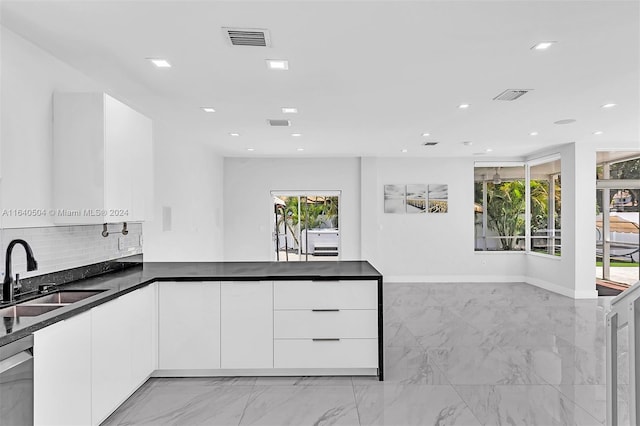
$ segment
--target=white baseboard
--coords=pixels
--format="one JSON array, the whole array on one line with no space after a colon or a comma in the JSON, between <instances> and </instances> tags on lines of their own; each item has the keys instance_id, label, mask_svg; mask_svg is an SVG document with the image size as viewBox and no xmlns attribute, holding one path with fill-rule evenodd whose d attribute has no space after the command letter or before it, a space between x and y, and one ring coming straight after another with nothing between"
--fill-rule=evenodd
<instances>
[{"instance_id":1,"label":"white baseboard","mask_svg":"<svg viewBox=\"0 0 640 426\"><path fill-rule=\"evenodd\" d=\"M384 282L393 283L418 283L422 282L427 283L450 283L454 282L463 283L502 283L525 282L526 277L522 276L494 275L405 275L392 275L383 277Z\"/></svg>"},{"instance_id":2,"label":"white baseboard","mask_svg":"<svg viewBox=\"0 0 640 426\"><path fill-rule=\"evenodd\" d=\"M234 377L257 376L267 376L271 377L276 376L342 376L377 376L378 372L377 368L316 368L294 369L271 368L269 369L158 369L152 373L152 377Z\"/></svg>"},{"instance_id":3,"label":"white baseboard","mask_svg":"<svg viewBox=\"0 0 640 426\"><path fill-rule=\"evenodd\" d=\"M526 277L524 281L529 284L558 294L572 298L575 298L575 291L569 288L561 286L557 284L535 278L530 277ZM595 290L595 280L594 282L594 292Z\"/></svg>"},{"instance_id":4,"label":"white baseboard","mask_svg":"<svg viewBox=\"0 0 640 426\"><path fill-rule=\"evenodd\" d=\"M598 297L594 281L594 289L576 291L547 281L525 276L513 275L432 275L393 275L384 277L384 282L389 283L522 283L526 283L555 293L575 299L590 299Z\"/></svg>"}]
</instances>

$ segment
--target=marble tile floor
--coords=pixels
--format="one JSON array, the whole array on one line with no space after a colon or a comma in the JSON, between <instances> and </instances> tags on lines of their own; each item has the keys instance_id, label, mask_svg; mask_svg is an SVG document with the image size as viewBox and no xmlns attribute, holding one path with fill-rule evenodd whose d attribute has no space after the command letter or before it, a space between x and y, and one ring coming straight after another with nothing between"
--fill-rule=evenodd
<instances>
[{"instance_id":1,"label":"marble tile floor","mask_svg":"<svg viewBox=\"0 0 640 426\"><path fill-rule=\"evenodd\" d=\"M604 425L606 409L605 341L604 328L608 298L593 300L574 300L525 284L452 283L432 284L392 284L385 284L384 300L385 383L366 377L231 378L227 379L203 378L150 379L107 420L103 425L389 425L519 425ZM628 424L626 395L628 380L623 373L627 359L625 339L621 337L619 385L621 424Z\"/></svg>"}]
</instances>

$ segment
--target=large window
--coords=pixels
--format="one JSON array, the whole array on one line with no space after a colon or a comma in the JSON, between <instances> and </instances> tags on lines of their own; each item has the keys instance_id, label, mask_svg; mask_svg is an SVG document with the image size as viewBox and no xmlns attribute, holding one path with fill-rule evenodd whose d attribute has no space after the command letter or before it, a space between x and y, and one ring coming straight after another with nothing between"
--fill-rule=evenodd
<instances>
[{"instance_id":1,"label":"large window","mask_svg":"<svg viewBox=\"0 0 640 426\"><path fill-rule=\"evenodd\" d=\"M525 184L525 169L523 164L511 164L489 165L477 166L475 170L475 201L474 205L475 219L475 250L480 251L502 251L525 250L525 215L526 211Z\"/></svg>"},{"instance_id":2,"label":"large window","mask_svg":"<svg viewBox=\"0 0 640 426\"><path fill-rule=\"evenodd\" d=\"M474 176L475 251L529 251L553 255L559 255L561 248L560 221L561 215L561 186L560 171L561 163L558 157L524 163L476 163Z\"/></svg>"}]
</instances>

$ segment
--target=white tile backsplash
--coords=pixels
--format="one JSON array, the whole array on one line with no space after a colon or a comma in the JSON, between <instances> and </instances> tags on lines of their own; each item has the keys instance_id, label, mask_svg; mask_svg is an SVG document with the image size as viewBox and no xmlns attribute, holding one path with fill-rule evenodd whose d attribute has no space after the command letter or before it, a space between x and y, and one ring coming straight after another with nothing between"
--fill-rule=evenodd
<instances>
[{"instance_id":1,"label":"white tile backsplash","mask_svg":"<svg viewBox=\"0 0 640 426\"><path fill-rule=\"evenodd\" d=\"M119 233L122 229L122 224L108 224L108 229L111 234L107 237L101 236L103 225L59 226L51 227L0 229L1 265L0 279L4 279L6 248L13 239L23 239L31 246L34 256L38 263L38 270L31 272L26 272L26 257L22 246L15 246L12 255L12 274L18 273L25 278L96 263L142 253L143 251L140 241L142 223L127 223L129 234L125 236ZM124 237L124 250L118 250L118 237Z\"/></svg>"}]
</instances>

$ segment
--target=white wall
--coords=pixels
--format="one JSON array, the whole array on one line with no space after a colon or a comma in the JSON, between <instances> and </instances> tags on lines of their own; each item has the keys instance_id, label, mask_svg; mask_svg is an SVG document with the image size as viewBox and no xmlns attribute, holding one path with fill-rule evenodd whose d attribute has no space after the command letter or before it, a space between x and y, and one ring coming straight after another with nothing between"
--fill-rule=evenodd
<instances>
[{"instance_id":1,"label":"white wall","mask_svg":"<svg viewBox=\"0 0 640 426\"><path fill-rule=\"evenodd\" d=\"M51 209L53 196L52 177L52 95L54 91L105 91L107 87L93 80L7 29L2 27L1 71L1 152L0 209ZM213 261L222 259L222 161L204 141L195 139L187 129L177 131L161 120L154 120L154 178L155 206L153 219L144 224L144 244L145 260L169 260L180 261L203 260ZM0 215L0 228L12 228L53 226L53 218L46 216L18 218ZM173 217L171 231L162 231L162 206L172 207Z\"/></svg>"},{"instance_id":2,"label":"white wall","mask_svg":"<svg viewBox=\"0 0 640 426\"><path fill-rule=\"evenodd\" d=\"M525 272L525 255L521 253L474 253L474 212L473 159L427 159L363 158L362 162L363 178L362 182L363 204L363 217L367 217L362 230L362 240L363 252L384 275L387 281L447 282L452 281L523 281ZM384 214L384 205L383 188L384 184L409 184L413 183L448 184L449 208L447 214Z\"/></svg>"},{"instance_id":3,"label":"white wall","mask_svg":"<svg viewBox=\"0 0 640 426\"><path fill-rule=\"evenodd\" d=\"M222 225L223 221L222 202L222 180L223 160L207 144L197 140L186 130L178 130L166 127L154 121L154 167L155 204L153 220L144 223L144 245L145 261L222 261ZM164 226L163 207L171 209L171 220L168 229Z\"/></svg>"},{"instance_id":4,"label":"white wall","mask_svg":"<svg viewBox=\"0 0 640 426\"><path fill-rule=\"evenodd\" d=\"M96 91L101 89L98 84L76 70L5 28L1 27L2 36L0 88L1 92L1 146L2 156L0 190L1 209L48 209L52 207L52 121L53 117L52 98L53 91ZM0 217L0 223L3 228L42 226L52 226L53 218L48 216L30 217L5 216Z\"/></svg>"},{"instance_id":5,"label":"white wall","mask_svg":"<svg viewBox=\"0 0 640 426\"><path fill-rule=\"evenodd\" d=\"M272 260L271 232L272 216L270 190L342 190L340 226L342 237L342 259L366 259L382 272L389 281L522 281L526 266L523 253L475 253L473 249L473 161L469 159L393 159L389 158L293 159L268 159L224 158L224 244L225 260ZM447 183L449 187L449 214L392 215L383 213L383 185L393 183Z\"/></svg>"},{"instance_id":6,"label":"white wall","mask_svg":"<svg viewBox=\"0 0 640 426\"><path fill-rule=\"evenodd\" d=\"M270 191L326 190L342 190L340 201L341 260L360 259L360 160L356 158L314 159L224 158L224 259L230 261L273 260L273 249L271 240L273 217L273 207Z\"/></svg>"}]
</instances>

